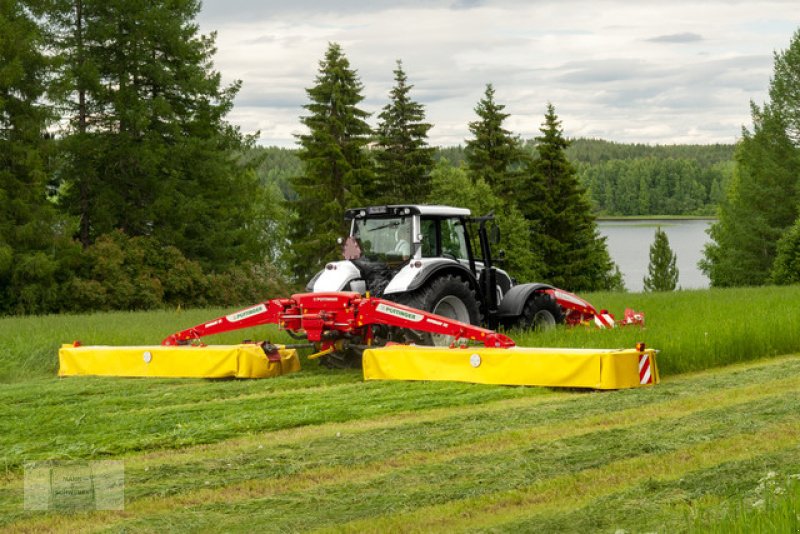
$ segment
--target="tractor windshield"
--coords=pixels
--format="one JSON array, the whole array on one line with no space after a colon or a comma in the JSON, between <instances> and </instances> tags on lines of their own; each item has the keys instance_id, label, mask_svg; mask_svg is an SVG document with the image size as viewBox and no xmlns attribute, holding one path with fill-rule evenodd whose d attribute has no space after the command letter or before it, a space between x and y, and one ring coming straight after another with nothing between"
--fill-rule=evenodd
<instances>
[{"instance_id":1,"label":"tractor windshield","mask_svg":"<svg viewBox=\"0 0 800 534\"><path fill-rule=\"evenodd\" d=\"M411 219L407 217L398 217L396 218L388 218L355 220L353 225L352 236L358 240L364 257L374 260L404 260L410 258L412 249Z\"/></svg>"}]
</instances>

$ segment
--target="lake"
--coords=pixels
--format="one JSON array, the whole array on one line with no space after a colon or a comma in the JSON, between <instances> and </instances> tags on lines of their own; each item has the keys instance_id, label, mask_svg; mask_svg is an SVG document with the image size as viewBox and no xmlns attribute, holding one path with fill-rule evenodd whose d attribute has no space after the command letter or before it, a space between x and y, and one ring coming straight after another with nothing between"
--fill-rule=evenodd
<instances>
[{"instance_id":1,"label":"lake","mask_svg":"<svg viewBox=\"0 0 800 534\"><path fill-rule=\"evenodd\" d=\"M637 220L608 220L598 221L598 228L601 234L607 238L608 249L612 259L619 267L623 275L626 288L630 291L639 292L643 290L643 278L647 275L649 262L649 251L654 239L655 229L660 226L667 235L670 247L677 256L676 264L679 271L679 287L685 289L699 289L709 287L709 279L697 268L697 263L702 257L704 246L710 239L705 230L715 221L711 220L676 220L641 219Z\"/></svg>"}]
</instances>

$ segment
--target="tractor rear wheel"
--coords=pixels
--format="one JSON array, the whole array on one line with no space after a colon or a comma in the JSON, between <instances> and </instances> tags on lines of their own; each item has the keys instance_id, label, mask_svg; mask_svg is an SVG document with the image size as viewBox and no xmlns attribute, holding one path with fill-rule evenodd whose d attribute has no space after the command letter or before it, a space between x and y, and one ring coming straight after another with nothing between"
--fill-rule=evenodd
<instances>
[{"instance_id":1,"label":"tractor rear wheel","mask_svg":"<svg viewBox=\"0 0 800 534\"><path fill-rule=\"evenodd\" d=\"M564 315L562 309L551 295L546 293L534 293L526 302L521 315L516 326L524 329L539 330L548 330L564 322Z\"/></svg>"},{"instance_id":2,"label":"tractor rear wheel","mask_svg":"<svg viewBox=\"0 0 800 534\"><path fill-rule=\"evenodd\" d=\"M396 302L462 322L477 325L481 324L480 308L474 291L466 281L454 275L445 275L432 279L424 286L410 293L387 296ZM422 345L449 346L453 341L452 336L411 330L400 330L394 337L396 341L417 343Z\"/></svg>"}]
</instances>

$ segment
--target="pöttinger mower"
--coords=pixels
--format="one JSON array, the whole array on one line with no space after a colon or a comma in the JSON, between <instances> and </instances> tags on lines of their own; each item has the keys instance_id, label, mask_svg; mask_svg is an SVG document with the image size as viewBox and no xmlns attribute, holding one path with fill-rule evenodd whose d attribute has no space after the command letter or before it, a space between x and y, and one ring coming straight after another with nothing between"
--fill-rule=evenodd
<instances>
[{"instance_id":1,"label":"p\u00f6ttinger mower","mask_svg":"<svg viewBox=\"0 0 800 534\"><path fill-rule=\"evenodd\" d=\"M317 351L308 358L315 359L338 353L363 359L364 379L449 380L497 384L579 387L601 389L618 389L658 383L654 350L643 347L619 350L593 349L550 349L520 348L505 334L386 300L353 292L298 293L290 298L272 299L170 335L157 347L119 347L63 346L60 352L60 375L100 374L123 376L224 376L255 377L272 376L300 369L295 349L309 345ZM298 345L278 345L266 342L226 346L206 346L201 341L205 336L266 324L275 324L295 337L303 337L307 343ZM407 329L448 337L449 346L427 347L392 343L385 338L390 329Z\"/></svg>"}]
</instances>

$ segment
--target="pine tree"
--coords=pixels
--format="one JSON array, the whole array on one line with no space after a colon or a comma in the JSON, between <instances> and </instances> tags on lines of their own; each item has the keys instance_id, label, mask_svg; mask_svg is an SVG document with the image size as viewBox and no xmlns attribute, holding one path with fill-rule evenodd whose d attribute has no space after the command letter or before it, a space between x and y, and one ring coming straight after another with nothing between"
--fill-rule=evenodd
<instances>
[{"instance_id":1,"label":"pine tree","mask_svg":"<svg viewBox=\"0 0 800 534\"><path fill-rule=\"evenodd\" d=\"M548 104L544 122L536 139L537 158L530 164L526 178L520 190L519 201L520 210L531 225L531 240L532 250L543 258L544 267L543 280L572 291L586 290L617 289L622 287L621 277L608 253L604 237L600 236L585 190L579 184L576 171L565 155L569 142L565 139L553 105Z\"/></svg>"},{"instance_id":2,"label":"pine tree","mask_svg":"<svg viewBox=\"0 0 800 534\"><path fill-rule=\"evenodd\" d=\"M43 35L34 15L19 2L0 1L0 313L33 313L49 311L57 305L60 279L62 275L60 261L69 249L66 222L58 217L52 204L47 197L47 170L45 165L48 149L44 135L46 127L53 118L52 110L42 102L49 62L42 52L44 48Z\"/></svg>"},{"instance_id":3,"label":"pine tree","mask_svg":"<svg viewBox=\"0 0 800 534\"><path fill-rule=\"evenodd\" d=\"M503 123L510 115L502 112L506 106L495 103L495 91L492 84L487 84L484 96L474 110L480 119L469 123L469 129L474 138L466 140L466 157L467 165L473 180L481 178L487 182L495 193L508 202L513 201L517 190L520 177L519 171L523 157L519 139L513 136L510 131L503 128Z\"/></svg>"},{"instance_id":4,"label":"pine tree","mask_svg":"<svg viewBox=\"0 0 800 534\"><path fill-rule=\"evenodd\" d=\"M385 106L379 116L375 157L377 165L376 173L377 177L375 191L371 197L377 203L422 203L427 199L431 188L430 173L433 167L433 148L428 146L427 135L432 125L425 122L424 107L410 98L409 94L414 85L407 85L407 77L402 67L402 63L399 59L394 73L395 85L390 93L391 103Z\"/></svg>"},{"instance_id":5,"label":"pine tree","mask_svg":"<svg viewBox=\"0 0 800 534\"><path fill-rule=\"evenodd\" d=\"M727 190L727 194L718 211L718 221L708 230L713 242L706 246L700 267L709 276L712 286L760 285L767 282L776 257L777 243L798 218L800 162L800 95L800 30L793 35L789 48L775 55L774 75L770 83L770 101L760 107L751 102L752 131L743 128L743 137L736 149L734 174Z\"/></svg>"},{"instance_id":6,"label":"pine tree","mask_svg":"<svg viewBox=\"0 0 800 534\"><path fill-rule=\"evenodd\" d=\"M251 223L256 215L257 181L251 169L239 168L234 155L249 145L249 140L225 121L240 83L223 88L219 73L212 70L215 37L199 35L195 19L199 10L198 0L178 0L166 3L129 2L125 0L56 0L51 18L51 35L62 52L58 100L68 115L69 127L63 140L62 201L66 210L80 218L79 238L85 247L100 235L119 229L129 236L150 236L165 244L175 245L191 259L200 260L206 268L221 269L246 259L260 259L260 230Z\"/></svg>"},{"instance_id":7,"label":"pine tree","mask_svg":"<svg viewBox=\"0 0 800 534\"><path fill-rule=\"evenodd\" d=\"M371 190L374 174L371 163L365 149L371 138L371 130L365 119L370 115L358 107L363 98L362 93L363 85L338 44L331 42L322 61L313 88L306 89L310 102L303 107L310 113L300 119L310 132L299 136L300 149L298 155L305 165L305 173L291 179L291 183L298 198L289 205L298 216L289 229L289 239L292 243L290 257L292 271L299 281L305 281L326 262L336 258L338 251L336 239L348 232L343 219L344 209L361 204L364 198L363 192Z\"/></svg>"},{"instance_id":8,"label":"pine tree","mask_svg":"<svg viewBox=\"0 0 800 534\"><path fill-rule=\"evenodd\" d=\"M672 291L676 288L679 274L676 264L677 257L670 247L668 238L665 232L659 227L656 229L654 241L650 248L648 274L643 280L644 284L644 289L647 292L660 291Z\"/></svg>"}]
</instances>

